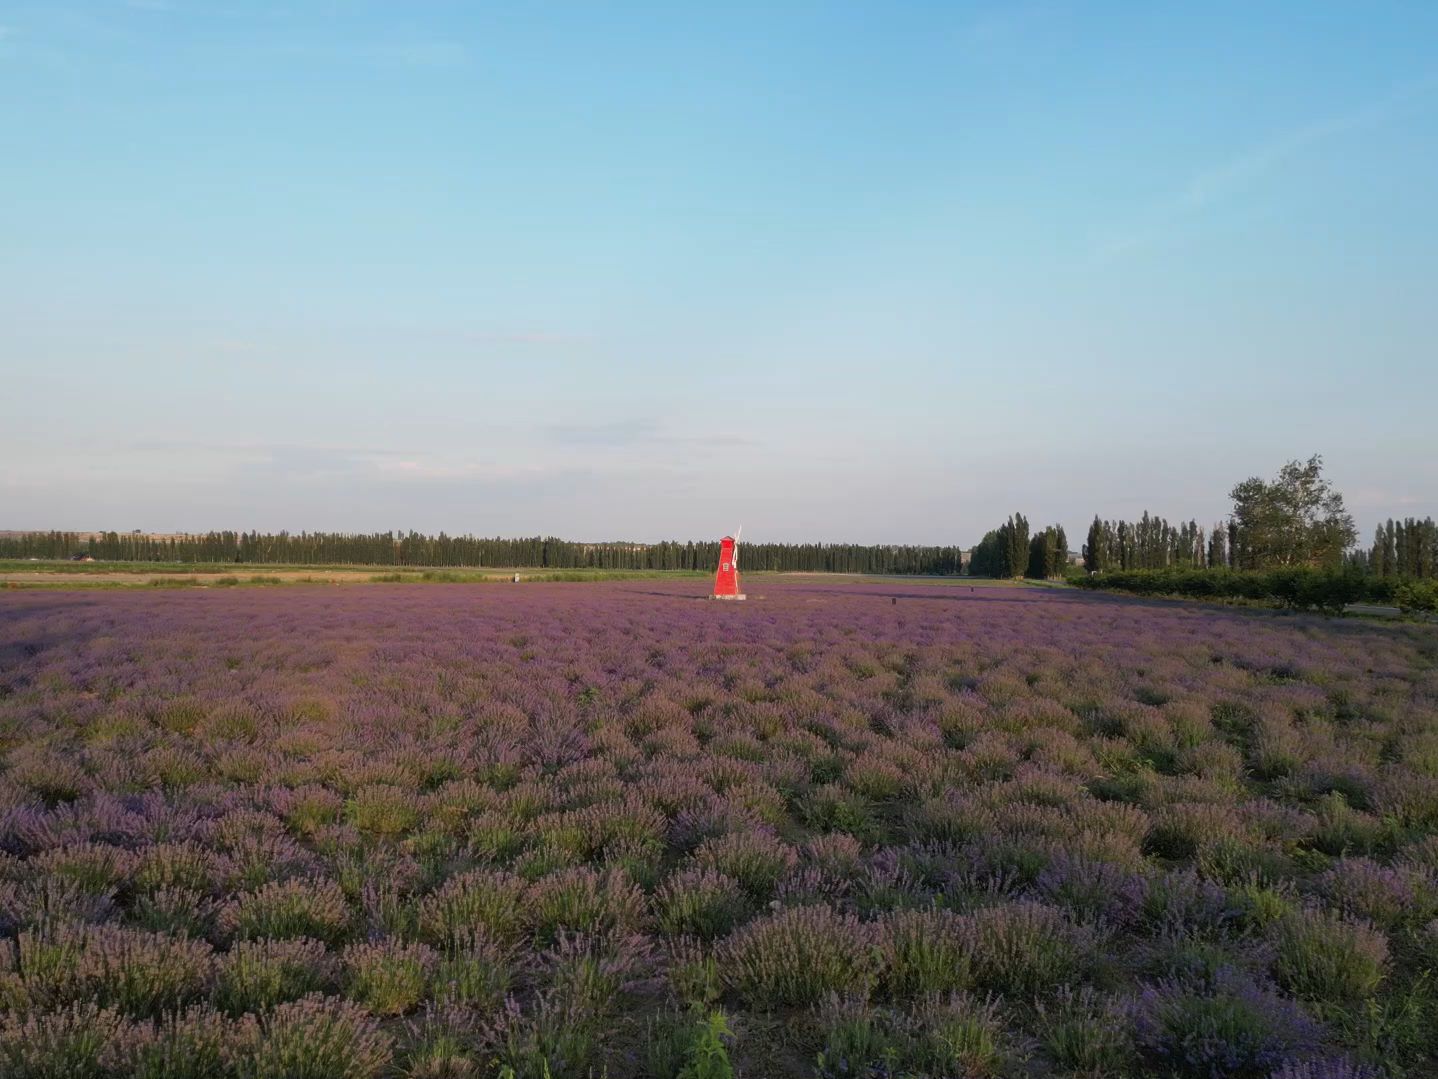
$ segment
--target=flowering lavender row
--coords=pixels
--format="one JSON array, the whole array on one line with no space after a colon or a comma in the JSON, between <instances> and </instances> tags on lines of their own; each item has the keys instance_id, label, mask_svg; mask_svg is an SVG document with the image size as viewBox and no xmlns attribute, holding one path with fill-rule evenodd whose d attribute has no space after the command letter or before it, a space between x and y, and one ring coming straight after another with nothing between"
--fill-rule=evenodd
<instances>
[{"instance_id":1,"label":"flowering lavender row","mask_svg":"<svg viewBox=\"0 0 1438 1079\"><path fill-rule=\"evenodd\" d=\"M0 596L0 1075L85 1077L706 1076L724 1060L741 1076L1179 1076L1335 1079L1432 1074L1438 1057L1438 719L1438 630L1138 601L1059 590L770 582L748 605L707 604L687 581L578 585L299 588L196 593L17 593Z\"/></svg>"}]
</instances>

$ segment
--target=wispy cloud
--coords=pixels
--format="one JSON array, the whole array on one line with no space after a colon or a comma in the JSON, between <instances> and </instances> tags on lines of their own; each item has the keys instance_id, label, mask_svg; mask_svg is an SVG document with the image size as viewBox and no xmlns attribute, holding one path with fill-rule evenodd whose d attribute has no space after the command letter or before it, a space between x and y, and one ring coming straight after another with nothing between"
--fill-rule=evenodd
<instances>
[{"instance_id":1,"label":"wispy cloud","mask_svg":"<svg viewBox=\"0 0 1438 1079\"><path fill-rule=\"evenodd\" d=\"M191 439L144 439L129 444L130 449L141 452L161 452L200 451L241 454L304 453L346 455L361 455L378 457L402 455L402 451L342 445L320 445L297 443L284 443Z\"/></svg>"},{"instance_id":2,"label":"wispy cloud","mask_svg":"<svg viewBox=\"0 0 1438 1079\"><path fill-rule=\"evenodd\" d=\"M1376 126L1405 104L1428 93L1438 85L1438 75L1427 75L1377 100L1293 128L1192 176L1184 185L1158 202L1151 210L1145 222L1116 233L1099 244L1093 253L1093 261L1104 264L1122 255L1155 243L1176 227L1252 187L1311 148L1348 133Z\"/></svg>"},{"instance_id":3,"label":"wispy cloud","mask_svg":"<svg viewBox=\"0 0 1438 1079\"><path fill-rule=\"evenodd\" d=\"M1401 507L1405 508L1424 505L1425 500L1419 496L1408 492L1397 492L1384 488L1365 487L1349 494L1347 501L1352 508L1365 510Z\"/></svg>"},{"instance_id":4,"label":"wispy cloud","mask_svg":"<svg viewBox=\"0 0 1438 1079\"><path fill-rule=\"evenodd\" d=\"M663 437L658 422L648 419L629 419L594 423L553 424L547 429L554 441L573 445L620 447L662 441Z\"/></svg>"},{"instance_id":5,"label":"wispy cloud","mask_svg":"<svg viewBox=\"0 0 1438 1079\"><path fill-rule=\"evenodd\" d=\"M547 430L551 438L558 443L577 446L624 448L648 445L707 445L731 447L751 444L749 440L740 436L719 434L680 434L672 432L660 421L650 418L634 418L592 423L571 423L551 425Z\"/></svg>"},{"instance_id":6,"label":"wispy cloud","mask_svg":"<svg viewBox=\"0 0 1438 1079\"><path fill-rule=\"evenodd\" d=\"M468 455L447 455L412 447L401 449L373 448L339 444L328 445L187 439L137 441L128 446L129 451L146 456L182 457L187 463L254 480L267 477L275 481L307 483L471 481L489 483L521 483L541 481L557 471L554 466L526 460Z\"/></svg>"}]
</instances>

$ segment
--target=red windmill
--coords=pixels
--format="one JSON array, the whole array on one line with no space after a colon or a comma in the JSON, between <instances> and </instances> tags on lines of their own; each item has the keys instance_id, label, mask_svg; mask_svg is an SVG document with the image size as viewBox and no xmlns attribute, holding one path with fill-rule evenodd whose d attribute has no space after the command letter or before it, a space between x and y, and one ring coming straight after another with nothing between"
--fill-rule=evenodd
<instances>
[{"instance_id":1,"label":"red windmill","mask_svg":"<svg viewBox=\"0 0 1438 1079\"><path fill-rule=\"evenodd\" d=\"M738 570L738 555L739 537L742 533L742 526L733 536L725 536L721 542L720 556L711 599L734 600L743 600L747 598L740 590Z\"/></svg>"}]
</instances>

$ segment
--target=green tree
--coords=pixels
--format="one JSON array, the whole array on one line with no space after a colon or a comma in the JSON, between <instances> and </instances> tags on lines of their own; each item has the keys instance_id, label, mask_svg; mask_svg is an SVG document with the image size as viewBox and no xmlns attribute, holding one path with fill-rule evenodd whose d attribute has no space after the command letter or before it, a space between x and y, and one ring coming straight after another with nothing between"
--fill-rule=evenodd
<instances>
[{"instance_id":1,"label":"green tree","mask_svg":"<svg viewBox=\"0 0 1438 1079\"><path fill-rule=\"evenodd\" d=\"M973 550L970 561L969 574L976 576L999 577L1004 575L1004 564L1003 541L1000 535L1000 530L990 530Z\"/></svg>"},{"instance_id":2,"label":"green tree","mask_svg":"<svg viewBox=\"0 0 1438 1079\"><path fill-rule=\"evenodd\" d=\"M1087 572L1092 573L1101 572L1107 568L1107 552L1104 536L1104 522L1096 515L1089 528L1083 548L1084 565Z\"/></svg>"},{"instance_id":3,"label":"green tree","mask_svg":"<svg viewBox=\"0 0 1438 1079\"><path fill-rule=\"evenodd\" d=\"M1049 545L1046 532L1041 532L1033 535L1030 541L1025 576L1031 579L1045 579L1050 575L1049 562Z\"/></svg>"},{"instance_id":4,"label":"green tree","mask_svg":"<svg viewBox=\"0 0 1438 1079\"><path fill-rule=\"evenodd\" d=\"M1212 569L1221 569L1228 567L1227 536L1227 528L1221 524L1215 524L1209 538L1207 557L1207 566Z\"/></svg>"},{"instance_id":5,"label":"green tree","mask_svg":"<svg viewBox=\"0 0 1438 1079\"><path fill-rule=\"evenodd\" d=\"M1335 566L1341 563L1344 552L1357 541L1353 519L1346 510L1341 496L1322 475L1322 458L1316 454L1306 462L1289 461L1271 483L1255 476L1241 482L1232 489L1233 515L1239 538L1240 568L1259 569L1303 566Z\"/></svg>"},{"instance_id":6,"label":"green tree","mask_svg":"<svg viewBox=\"0 0 1438 1079\"><path fill-rule=\"evenodd\" d=\"M1029 524L1025 516L1015 512L1000 529L1002 562L1000 576L1014 578L1022 576L1027 568L1029 547Z\"/></svg>"},{"instance_id":7,"label":"green tree","mask_svg":"<svg viewBox=\"0 0 1438 1079\"><path fill-rule=\"evenodd\" d=\"M1025 575L1032 579L1046 579L1062 575L1068 563L1067 540L1061 525L1052 525L1033 535L1030 541Z\"/></svg>"},{"instance_id":8,"label":"green tree","mask_svg":"<svg viewBox=\"0 0 1438 1079\"><path fill-rule=\"evenodd\" d=\"M1369 562L1369 569L1372 574L1379 577L1387 576L1394 571L1386 559L1386 535L1384 527L1380 524L1376 529L1373 546L1370 553Z\"/></svg>"}]
</instances>

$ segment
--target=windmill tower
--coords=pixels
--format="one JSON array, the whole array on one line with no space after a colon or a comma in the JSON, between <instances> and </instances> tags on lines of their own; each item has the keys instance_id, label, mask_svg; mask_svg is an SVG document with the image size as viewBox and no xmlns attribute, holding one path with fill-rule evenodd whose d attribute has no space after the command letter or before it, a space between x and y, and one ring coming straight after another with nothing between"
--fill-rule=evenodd
<instances>
[{"instance_id":1,"label":"windmill tower","mask_svg":"<svg viewBox=\"0 0 1438 1079\"><path fill-rule=\"evenodd\" d=\"M733 600L745 600L746 596L741 592L738 570L738 558L739 538L742 533L742 525L733 536L726 536L722 539L718 566L710 599Z\"/></svg>"}]
</instances>

